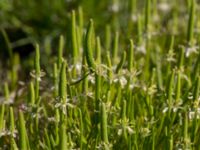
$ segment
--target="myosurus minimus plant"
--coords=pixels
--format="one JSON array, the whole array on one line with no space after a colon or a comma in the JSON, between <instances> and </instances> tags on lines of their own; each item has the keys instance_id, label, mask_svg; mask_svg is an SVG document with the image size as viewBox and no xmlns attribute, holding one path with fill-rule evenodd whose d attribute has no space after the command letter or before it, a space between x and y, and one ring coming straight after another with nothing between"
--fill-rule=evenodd
<instances>
[{"instance_id":1,"label":"myosurus minimus plant","mask_svg":"<svg viewBox=\"0 0 200 150\"><path fill-rule=\"evenodd\" d=\"M111 15L109 23L99 23L98 18L88 19L84 15L85 5L73 10L69 15L69 24L71 31L67 36L60 34L58 45L55 52L51 55L44 47L51 49L51 43L42 44L35 44L35 51L34 58L28 57L31 67L30 75L26 75L26 79L23 83L20 76L23 72L23 66L17 53L12 53L12 47L6 32L2 30L8 49L7 69L0 67L5 70L0 73L6 75L5 80L1 80L0 129L0 149L19 150L68 150L72 149L89 150L99 149L104 150L158 150L189 149L193 150L200 149L200 61L199 44L200 38L199 29L200 21L199 10L200 6L196 0L188 0L179 5L176 1L154 0L146 0L142 3L138 0L128 0L124 2L113 0L109 5L109 11Z\"/></svg>"}]
</instances>

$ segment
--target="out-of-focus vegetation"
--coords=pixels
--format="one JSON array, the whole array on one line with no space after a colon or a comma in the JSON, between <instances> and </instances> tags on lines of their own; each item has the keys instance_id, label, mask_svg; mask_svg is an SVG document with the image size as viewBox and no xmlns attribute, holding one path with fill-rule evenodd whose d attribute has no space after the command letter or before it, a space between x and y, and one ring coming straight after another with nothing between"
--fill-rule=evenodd
<instances>
[{"instance_id":1,"label":"out-of-focus vegetation","mask_svg":"<svg viewBox=\"0 0 200 150\"><path fill-rule=\"evenodd\" d=\"M11 0L0 0L0 7L0 82L0 149L25 150L43 149L47 150L88 149L127 149L132 150L153 149L200 149L200 140L198 134L200 127L200 56L199 49L200 5L198 0L128 0L122 1L116 0Z\"/></svg>"}]
</instances>

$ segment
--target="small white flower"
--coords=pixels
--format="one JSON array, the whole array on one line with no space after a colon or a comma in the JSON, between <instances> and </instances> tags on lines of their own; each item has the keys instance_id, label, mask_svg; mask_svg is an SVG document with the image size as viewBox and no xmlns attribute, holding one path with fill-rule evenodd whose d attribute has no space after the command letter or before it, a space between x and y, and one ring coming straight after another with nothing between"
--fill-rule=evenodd
<instances>
[{"instance_id":1,"label":"small white flower","mask_svg":"<svg viewBox=\"0 0 200 150\"><path fill-rule=\"evenodd\" d=\"M122 135L122 129L119 129L117 133L119 136Z\"/></svg>"},{"instance_id":2,"label":"small white flower","mask_svg":"<svg viewBox=\"0 0 200 150\"><path fill-rule=\"evenodd\" d=\"M143 137L146 137L150 135L151 131L147 128L141 128L140 131Z\"/></svg>"},{"instance_id":3,"label":"small white flower","mask_svg":"<svg viewBox=\"0 0 200 150\"><path fill-rule=\"evenodd\" d=\"M115 4L112 4L111 8L110 8L112 12L117 13L119 10L119 5L117 3L113 3Z\"/></svg>"},{"instance_id":4,"label":"small white flower","mask_svg":"<svg viewBox=\"0 0 200 150\"><path fill-rule=\"evenodd\" d=\"M134 84L130 84L129 89L131 89L131 90L135 87Z\"/></svg>"},{"instance_id":5,"label":"small white flower","mask_svg":"<svg viewBox=\"0 0 200 150\"><path fill-rule=\"evenodd\" d=\"M131 15L131 19L134 23L135 22L138 20L138 16L134 14Z\"/></svg>"},{"instance_id":6,"label":"small white flower","mask_svg":"<svg viewBox=\"0 0 200 150\"><path fill-rule=\"evenodd\" d=\"M192 46L194 47L186 47L185 49L185 53L186 57L188 57L192 54L190 53L198 53L197 49L198 51L198 47L196 46Z\"/></svg>"},{"instance_id":7,"label":"small white flower","mask_svg":"<svg viewBox=\"0 0 200 150\"><path fill-rule=\"evenodd\" d=\"M168 57L165 59L169 62L176 62L176 59L174 58L175 56L175 52L174 54L173 50L169 50L169 51L166 57Z\"/></svg>"},{"instance_id":8,"label":"small white flower","mask_svg":"<svg viewBox=\"0 0 200 150\"><path fill-rule=\"evenodd\" d=\"M165 107L162 112L165 113L167 112L169 108L167 107Z\"/></svg>"},{"instance_id":9,"label":"small white flower","mask_svg":"<svg viewBox=\"0 0 200 150\"><path fill-rule=\"evenodd\" d=\"M163 2L159 4L158 3L158 8L160 11L167 12L170 10L170 5L168 3L164 2Z\"/></svg>"},{"instance_id":10,"label":"small white flower","mask_svg":"<svg viewBox=\"0 0 200 150\"><path fill-rule=\"evenodd\" d=\"M120 84L122 87L123 89L127 83L127 81L125 77L123 76L122 75L119 79Z\"/></svg>"},{"instance_id":11,"label":"small white flower","mask_svg":"<svg viewBox=\"0 0 200 150\"><path fill-rule=\"evenodd\" d=\"M95 79L93 75L89 75L88 78L89 81L93 84L95 84Z\"/></svg>"},{"instance_id":12,"label":"small white flower","mask_svg":"<svg viewBox=\"0 0 200 150\"><path fill-rule=\"evenodd\" d=\"M144 54L146 54L146 51L145 44L142 44L136 47L136 51L140 52Z\"/></svg>"},{"instance_id":13,"label":"small white flower","mask_svg":"<svg viewBox=\"0 0 200 150\"><path fill-rule=\"evenodd\" d=\"M194 111L190 111L188 116L189 116L190 121L191 120L195 118L195 112Z\"/></svg>"},{"instance_id":14,"label":"small white flower","mask_svg":"<svg viewBox=\"0 0 200 150\"><path fill-rule=\"evenodd\" d=\"M34 70L30 72L30 76L37 79L39 81L41 81L41 78L45 76L47 74L42 70L40 70L40 74L38 75L37 75L35 70Z\"/></svg>"},{"instance_id":15,"label":"small white flower","mask_svg":"<svg viewBox=\"0 0 200 150\"><path fill-rule=\"evenodd\" d=\"M188 116L190 120L193 120L196 116L196 119L200 119L200 108L196 108L198 109L192 111L192 110L189 111Z\"/></svg>"},{"instance_id":16,"label":"small white flower","mask_svg":"<svg viewBox=\"0 0 200 150\"><path fill-rule=\"evenodd\" d=\"M128 126L126 127L129 134L131 134L135 133L133 129L130 127Z\"/></svg>"},{"instance_id":17,"label":"small white flower","mask_svg":"<svg viewBox=\"0 0 200 150\"><path fill-rule=\"evenodd\" d=\"M49 117L46 119L50 122L56 122L56 121L55 117Z\"/></svg>"},{"instance_id":18,"label":"small white flower","mask_svg":"<svg viewBox=\"0 0 200 150\"><path fill-rule=\"evenodd\" d=\"M82 64L81 63L77 63L75 66L77 72L80 73L82 68Z\"/></svg>"},{"instance_id":19,"label":"small white flower","mask_svg":"<svg viewBox=\"0 0 200 150\"><path fill-rule=\"evenodd\" d=\"M157 86L154 84L152 85L147 89L149 91L147 91L149 95L153 95L154 94L157 92Z\"/></svg>"}]
</instances>

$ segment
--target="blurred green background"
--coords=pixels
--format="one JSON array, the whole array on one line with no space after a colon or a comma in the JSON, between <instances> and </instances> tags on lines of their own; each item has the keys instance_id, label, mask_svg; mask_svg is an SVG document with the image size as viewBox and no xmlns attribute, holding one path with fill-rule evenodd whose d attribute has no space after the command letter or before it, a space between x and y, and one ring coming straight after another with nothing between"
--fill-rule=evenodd
<instances>
[{"instance_id":1,"label":"blurred green background","mask_svg":"<svg viewBox=\"0 0 200 150\"><path fill-rule=\"evenodd\" d=\"M113 43L116 30L119 32L120 39L120 43L119 47L120 51L126 49L127 42L129 38L133 38L134 42L137 45L139 34L137 30L138 15L144 23L145 9L145 0L123 0L125 1L117 0L0 0L0 27L8 36L10 47L13 51L20 53L20 57L23 57L20 62L25 71L29 72L33 66L33 59L25 59L33 56L34 47L35 43L39 43L41 48L42 64L46 64L49 56L55 55L58 47L58 39L61 34L65 36L65 56L69 58L71 57L70 53L71 45L71 14L72 10L76 10L76 18L78 21L78 12L80 8L82 8L83 14L83 30L87 26L89 19L93 18L95 26L96 35L100 35L103 52L106 46L105 39L106 25L110 25L111 35L111 50L113 47ZM184 44L187 28L187 24L190 0L151 0L151 15L150 20L151 28L151 32L154 37L152 40L160 39L158 45L168 48L169 38L172 34L176 36L176 48L180 44ZM1 31L0 40L0 60L0 67L8 69L9 63L6 58L9 58L8 45ZM199 13L196 13L195 24L195 36L198 37L199 33ZM197 12L199 9L199 5L197 5Z\"/></svg>"}]
</instances>

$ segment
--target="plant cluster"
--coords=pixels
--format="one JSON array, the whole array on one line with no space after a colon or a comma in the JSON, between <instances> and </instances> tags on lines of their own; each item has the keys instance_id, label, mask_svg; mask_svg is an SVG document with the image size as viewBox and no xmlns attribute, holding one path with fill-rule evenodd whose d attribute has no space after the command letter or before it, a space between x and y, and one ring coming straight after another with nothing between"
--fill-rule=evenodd
<instances>
[{"instance_id":1,"label":"plant cluster","mask_svg":"<svg viewBox=\"0 0 200 150\"><path fill-rule=\"evenodd\" d=\"M186 6L188 21L178 24L183 21L178 17L178 6L173 10L172 3L167 4L165 1L145 0L144 12L138 13L136 0L129 0L129 17L124 17L129 20L125 31L121 30L118 19L120 8L120 1L113 0L110 8L113 15L111 24L104 25L103 35L96 33L103 28L96 29L95 22L91 19L85 23L81 6L77 11L73 10L70 15L70 26L69 41L64 35L60 35L58 47L55 54L50 55L50 42L41 48L39 44L36 44L34 58L29 60L33 67L25 82L20 81L20 74L23 74L23 65L20 65L20 58L17 54L12 52L12 47L6 32L2 30L6 43L9 56L6 71L0 73L6 73L0 105L0 149L22 150L41 149L49 150L57 149L61 150L74 149L127 149L131 150L152 149L200 149L200 139L198 135L200 129L200 54L198 49L199 33L195 30L198 26L197 12L199 5L195 0L188 0ZM166 11L173 17L166 26L167 20ZM113 28L120 30L113 33ZM68 41L70 46L66 46ZM166 25L165 29L161 30Z\"/></svg>"}]
</instances>

